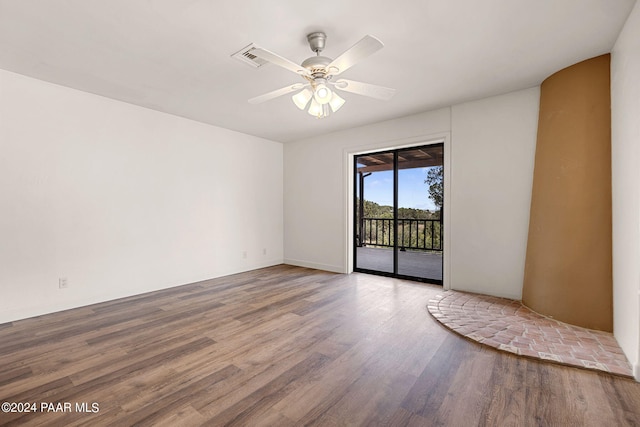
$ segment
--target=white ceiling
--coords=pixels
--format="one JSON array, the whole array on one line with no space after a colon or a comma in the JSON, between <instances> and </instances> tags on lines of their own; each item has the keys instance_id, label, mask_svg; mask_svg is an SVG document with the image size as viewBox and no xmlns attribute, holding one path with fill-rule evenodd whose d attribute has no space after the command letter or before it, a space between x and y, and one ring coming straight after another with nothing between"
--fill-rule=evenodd
<instances>
[{"instance_id":1,"label":"white ceiling","mask_svg":"<svg viewBox=\"0 0 640 427\"><path fill-rule=\"evenodd\" d=\"M326 0L318 2L287 0L0 0L0 68L51 82L276 141L290 141L538 85L550 74L574 63L609 52L635 0ZM254 69L229 56L252 42L299 63L311 55L305 34L319 30L327 32L327 45L323 55L334 58L369 33L386 43L384 48L345 72L341 77L396 88L396 96L388 103L344 92L347 103L339 112L321 121L297 109L288 95L260 105L248 105L247 99L302 80L293 73L271 64Z\"/></svg>"}]
</instances>

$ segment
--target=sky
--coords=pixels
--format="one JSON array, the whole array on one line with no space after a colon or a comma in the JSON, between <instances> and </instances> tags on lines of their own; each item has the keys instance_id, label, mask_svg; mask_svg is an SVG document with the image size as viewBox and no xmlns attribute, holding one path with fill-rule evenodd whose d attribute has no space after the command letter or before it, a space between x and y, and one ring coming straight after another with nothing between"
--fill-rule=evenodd
<instances>
[{"instance_id":1,"label":"sky","mask_svg":"<svg viewBox=\"0 0 640 427\"><path fill-rule=\"evenodd\" d=\"M428 185L424 183L429 168L416 168L412 169L403 169L398 171L399 180L398 187L398 195L399 207L435 210L436 208L429 196L428 189ZM393 171L384 171L382 172L375 172L364 179L364 196L365 200L372 201L381 205L393 206Z\"/></svg>"}]
</instances>

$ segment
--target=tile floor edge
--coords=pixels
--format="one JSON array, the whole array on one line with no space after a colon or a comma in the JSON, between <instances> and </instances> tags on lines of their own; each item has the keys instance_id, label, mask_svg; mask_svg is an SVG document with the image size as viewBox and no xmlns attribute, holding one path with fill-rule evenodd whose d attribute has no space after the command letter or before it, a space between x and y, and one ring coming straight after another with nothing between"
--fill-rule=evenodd
<instances>
[{"instance_id":1,"label":"tile floor edge","mask_svg":"<svg viewBox=\"0 0 640 427\"><path fill-rule=\"evenodd\" d=\"M625 356L626 367L612 366L599 362L597 358L593 361L578 359L573 363L563 360L561 356L552 353L539 352L523 347L519 348L508 342L497 342L493 340L494 336L489 334L482 328L466 327L464 323L456 324L448 318L439 305L451 295L463 295L467 301L476 300L482 305L486 305L487 301L498 302L504 302L504 307L518 306L517 313L521 309L527 313L531 313L533 317L537 317L532 324L541 319L572 331L584 331L584 335L591 334L606 335L613 339L618 351L619 346L612 333L592 330L582 327L565 323L536 312L525 305L520 301L506 298L453 290L447 290L428 301L426 308L431 316L447 329L469 340L496 350L510 353L519 357L586 370L600 372L625 378L635 380L631 366ZM461 310L464 314L459 317L473 317L473 310ZM518 317L518 322L526 325L528 316ZM494 311L490 316L497 316L496 323L502 322L500 315ZM489 324L486 329L495 331ZM509 316L503 316L505 320ZM590 339L589 336L582 339ZM602 344L598 343L601 349Z\"/></svg>"}]
</instances>

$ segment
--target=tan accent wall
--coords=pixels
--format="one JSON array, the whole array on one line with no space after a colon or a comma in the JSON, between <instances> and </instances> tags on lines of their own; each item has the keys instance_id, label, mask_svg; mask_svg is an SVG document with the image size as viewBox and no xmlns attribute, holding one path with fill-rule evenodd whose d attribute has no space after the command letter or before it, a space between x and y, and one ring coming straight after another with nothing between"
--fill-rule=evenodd
<instances>
[{"instance_id":1,"label":"tan accent wall","mask_svg":"<svg viewBox=\"0 0 640 427\"><path fill-rule=\"evenodd\" d=\"M528 240L523 289L523 303L537 312L574 325L606 331L613 331L612 292L611 188L610 54L581 62L558 72L546 79L541 85L540 106Z\"/></svg>"}]
</instances>

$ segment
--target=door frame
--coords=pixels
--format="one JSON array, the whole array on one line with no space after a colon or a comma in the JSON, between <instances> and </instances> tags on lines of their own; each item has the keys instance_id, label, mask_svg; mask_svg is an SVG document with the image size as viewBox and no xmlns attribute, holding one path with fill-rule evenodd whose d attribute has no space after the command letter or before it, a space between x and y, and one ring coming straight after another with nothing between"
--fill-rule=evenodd
<instances>
[{"instance_id":1,"label":"door frame","mask_svg":"<svg viewBox=\"0 0 640 427\"><path fill-rule=\"evenodd\" d=\"M354 272L354 258L353 254L354 242L354 228L355 214L353 206L354 185L353 178L355 174L354 169L354 157L361 154L374 153L380 151L394 150L434 144L444 144L444 170L445 180L444 184L443 223L444 230L443 235L443 274L442 287L446 290L451 289L451 269L450 265L451 243L451 195L451 155L450 132L435 134L419 136L393 141L374 143L356 147L344 148L343 153L343 210L344 214L343 247L346 262L344 271L349 274Z\"/></svg>"}]
</instances>

